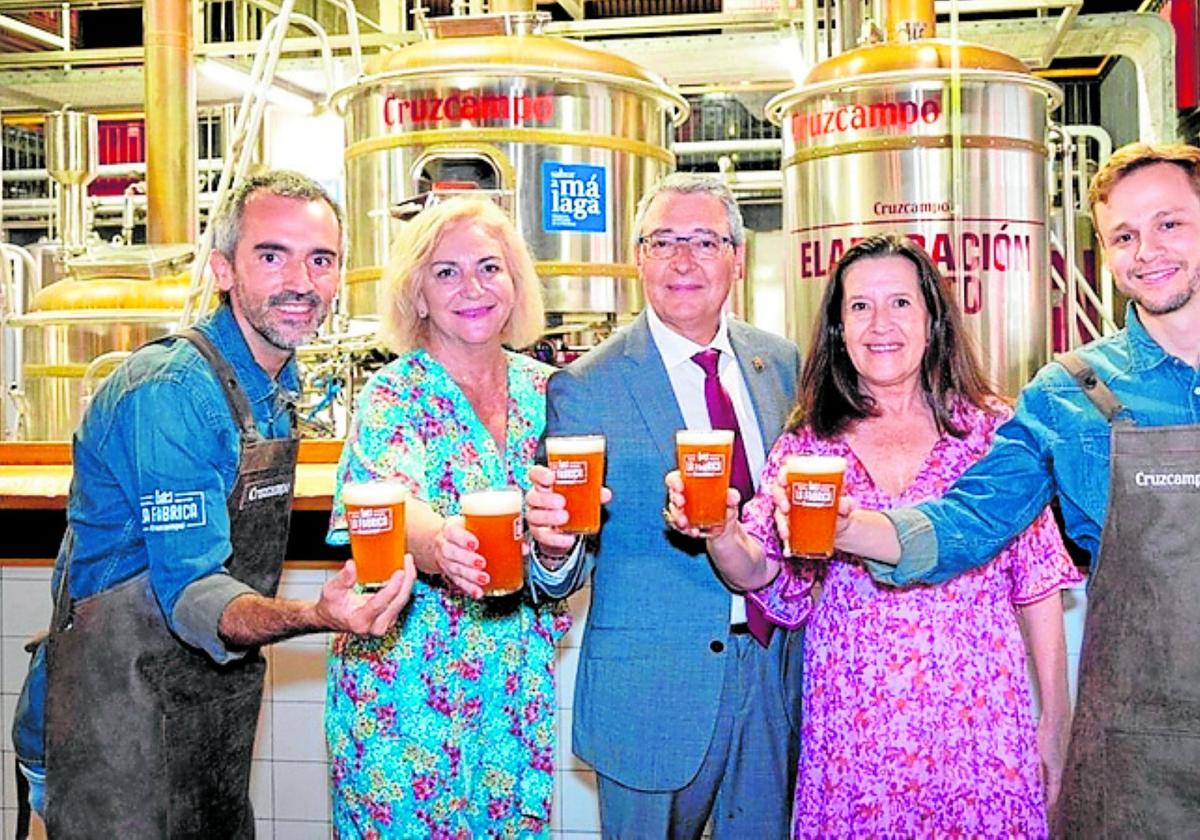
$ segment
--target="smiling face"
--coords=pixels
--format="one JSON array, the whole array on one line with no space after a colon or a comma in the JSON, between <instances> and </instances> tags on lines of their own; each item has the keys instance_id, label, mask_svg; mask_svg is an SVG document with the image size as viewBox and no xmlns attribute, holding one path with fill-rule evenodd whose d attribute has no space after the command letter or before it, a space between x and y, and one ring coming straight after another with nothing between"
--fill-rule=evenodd
<instances>
[{"instance_id":1,"label":"smiling face","mask_svg":"<svg viewBox=\"0 0 1200 840\"><path fill-rule=\"evenodd\" d=\"M499 347L501 334L512 313L515 299L515 290L500 240L475 221L463 221L448 224L422 272L423 276L417 302L419 311L427 312L426 345L435 355L491 344Z\"/></svg>"},{"instance_id":2,"label":"smiling face","mask_svg":"<svg viewBox=\"0 0 1200 840\"><path fill-rule=\"evenodd\" d=\"M1200 288L1200 199L1184 171L1172 163L1155 163L1130 172L1112 187L1105 202L1096 204L1095 216L1106 259L1120 290L1138 305L1142 313L1151 317L1166 315L1188 308L1197 308L1197 292Z\"/></svg>"},{"instance_id":3,"label":"smiling face","mask_svg":"<svg viewBox=\"0 0 1200 840\"><path fill-rule=\"evenodd\" d=\"M861 258L848 267L843 277L842 323L845 346L863 387L868 392L905 385L919 388L922 362L926 350L930 316L920 290L917 268L908 258L896 255Z\"/></svg>"},{"instance_id":4,"label":"smiling face","mask_svg":"<svg viewBox=\"0 0 1200 840\"><path fill-rule=\"evenodd\" d=\"M637 248L637 262L646 298L664 324L676 332L700 344L707 344L715 335L724 303L728 296L733 280L740 277L744 248L740 246L722 245L720 252L713 259L698 259L691 246L680 244L670 258L655 258L646 253L646 247ZM709 192L681 193L667 190L657 194L647 209L640 233L642 237L662 236L667 238L705 235L729 239L730 227L725 208L720 199Z\"/></svg>"},{"instance_id":5,"label":"smiling face","mask_svg":"<svg viewBox=\"0 0 1200 840\"><path fill-rule=\"evenodd\" d=\"M232 262L219 252L213 252L209 262L216 276L218 288L229 293L230 305L256 362L269 373L276 374L296 347L314 338L325 317L339 282L341 240L339 223L333 209L324 201L281 196L261 190L248 197L242 214L238 240Z\"/></svg>"}]
</instances>

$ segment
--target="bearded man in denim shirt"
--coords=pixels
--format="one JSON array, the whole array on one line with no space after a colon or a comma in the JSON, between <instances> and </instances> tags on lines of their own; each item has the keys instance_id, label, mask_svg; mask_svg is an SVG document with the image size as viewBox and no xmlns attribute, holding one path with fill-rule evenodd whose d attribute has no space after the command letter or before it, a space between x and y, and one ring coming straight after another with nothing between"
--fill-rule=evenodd
<instances>
[{"instance_id":1,"label":"bearded man in denim shirt","mask_svg":"<svg viewBox=\"0 0 1200 840\"><path fill-rule=\"evenodd\" d=\"M1124 328L1046 366L1022 392L1015 417L998 431L991 450L942 499L885 513L861 511L844 504L837 547L881 562L867 562L877 580L895 584L941 581L987 562L1057 494L1069 535L1092 555L1088 612L1080 661L1078 700L1054 835L1073 837L1193 837L1200 822L1200 570L1200 331L1200 149L1182 145L1153 147L1137 144L1119 149L1094 177L1089 196L1104 255L1119 288L1129 299Z\"/></svg>"},{"instance_id":2,"label":"bearded man in denim shirt","mask_svg":"<svg viewBox=\"0 0 1200 840\"><path fill-rule=\"evenodd\" d=\"M299 382L293 350L315 336L339 284L342 235L340 210L320 185L296 173L276 172L250 179L233 192L214 221L215 245L210 264L222 294L219 308L194 329L142 347L109 377L92 402L73 439L74 473L68 505L68 525L53 575L54 614L46 641L37 652L18 707L14 733L23 772L31 780L31 801L45 814L49 835L58 838L253 837L254 822L249 800L249 773L265 668L258 646L297 634L326 630L381 634L393 624L411 589L412 572L398 573L370 599L356 592L352 562L325 585L316 603L274 598L284 558L298 445L293 408Z\"/></svg>"}]
</instances>

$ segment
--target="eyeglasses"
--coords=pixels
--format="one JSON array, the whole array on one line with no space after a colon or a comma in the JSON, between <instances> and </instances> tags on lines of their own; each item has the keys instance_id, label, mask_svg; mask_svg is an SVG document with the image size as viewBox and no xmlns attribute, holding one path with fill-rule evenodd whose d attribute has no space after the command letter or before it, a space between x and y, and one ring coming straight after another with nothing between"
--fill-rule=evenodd
<instances>
[{"instance_id":1,"label":"eyeglasses","mask_svg":"<svg viewBox=\"0 0 1200 840\"><path fill-rule=\"evenodd\" d=\"M648 256L655 259L669 259L675 257L681 247L686 246L693 257L699 260L711 260L719 257L725 246L733 246L733 241L730 237L705 234L698 234L687 236L663 235L640 236L638 242Z\"/></svg>"}]
</instances>

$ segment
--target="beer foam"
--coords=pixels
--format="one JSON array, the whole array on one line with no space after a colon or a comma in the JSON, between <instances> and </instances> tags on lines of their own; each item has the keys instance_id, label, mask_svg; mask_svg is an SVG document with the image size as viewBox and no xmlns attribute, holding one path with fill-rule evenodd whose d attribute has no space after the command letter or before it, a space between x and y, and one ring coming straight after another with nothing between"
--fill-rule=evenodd
<instances>
[{"instance_id":1,"label":"beer foam","mask_svg":"<svg viewBox=\"0 0 1200 840\"><path fill-rule=\"evenodd\" d=\"M732 445L734 434L732 430L719 429L713 430L692 430L677 430L676 435L676 444L691 446L721 446Z\"/></svg>"},{"instance_id":2,"label":"beer foam","mask_svg":"<svg viewBox=\"0 0 1200 840\"><path fill-rule=\"evenodd\" d=\"M589 435L585 436L569 436L547 437L545 443L547 454L560 455L578 455L604 452L606 439L601 435Z\"/></svg>"},{"instance_id":3,"label":"beer foam","mask_svg":"<svg viewBox=\"0 0 1200 840\"><path fill-rule=\"evenodd\" d=\"M520 513L522 504L522 492L518 489L500 489L467 493L461 497L461 511L464 515L481 516L495 516L516 513Z\"/></svg>"},{"instance_id":4,"label":"beer foam","mask_svg":"<svg viewBox=\"0 0 1200 840\"><path fill-rule=\"evenodd\" d=\"M844 473L846 466L846 458L839 456L805 455L791 455L786 458L784 464L784 472L789 475L796 474L817 474L824 475L840 473Z\"/></svg>"},{"instance_id":5,"label":"beer foam","mask_svg":"<svg viewBox=\"0 0 1200 840\"><path fill-rule=\"evenodd\" d=\"M391 480L382 481L345 483L342 489L342 502L346 505L353 505L357 507L381 507L403 502L409 495L407 488L402 482Z\"/></svg>"}]
</instances>

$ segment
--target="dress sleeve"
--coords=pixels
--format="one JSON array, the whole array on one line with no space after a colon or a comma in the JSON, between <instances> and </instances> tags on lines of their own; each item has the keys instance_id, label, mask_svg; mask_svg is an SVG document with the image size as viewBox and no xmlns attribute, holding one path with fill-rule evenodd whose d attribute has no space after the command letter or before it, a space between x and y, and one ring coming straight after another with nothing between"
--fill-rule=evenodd
<instances>
[{"instance_id":1,"label":"dress sleeve","mask_svg":"<svg viewBox=\"0 0 1200 840\"><path fill-rule=\"evenodd\" d=\"M379 479L396 479L402 481L415 498L429 500L425 479L426 465L426 447L416 418L410 416L409 406L421 411L420 399L414 400L413 389L405 388L388 369L384 369L369 381L358 398L355 413L338 465L330 524L326 539L331 544L344 546L349 540L341 491L345 483Z\"/></svg>"},{"instance_id":2,"label":"dress sleeve","mask_svg":"<svg viewBox=\"0 0 1200 840\"><path fill-rule=\"evenodd\" d=\"M794 629L806 620L812 608L812 590L818 567L817 563L807 560L785 557L782 544L774 520L774 502L770 489L775 483L784 459L799 450L800 441L796 433L786 433L778 438L767 458L756 495L742 510L742 522L747 534L762 547L765 560L782 563L781 571L770 585L745 594L763 609L764 614L774 623Z\"/></svg>"},{"instance_id":3,"label":"dress sleeve","mask_svg":"<svg viewBox=\"0 0 1200 840\"><path fill-rule=\"evenodd\" d=\"M1045 508L1031 526L1023 532L1005 548L1002 557L1012 579L1011 601L1018 606L1034 603L1056 591L1081 581L1082 577L1067 553L1058 527L1049 508Z\"/></svg>"}]
</instances>

